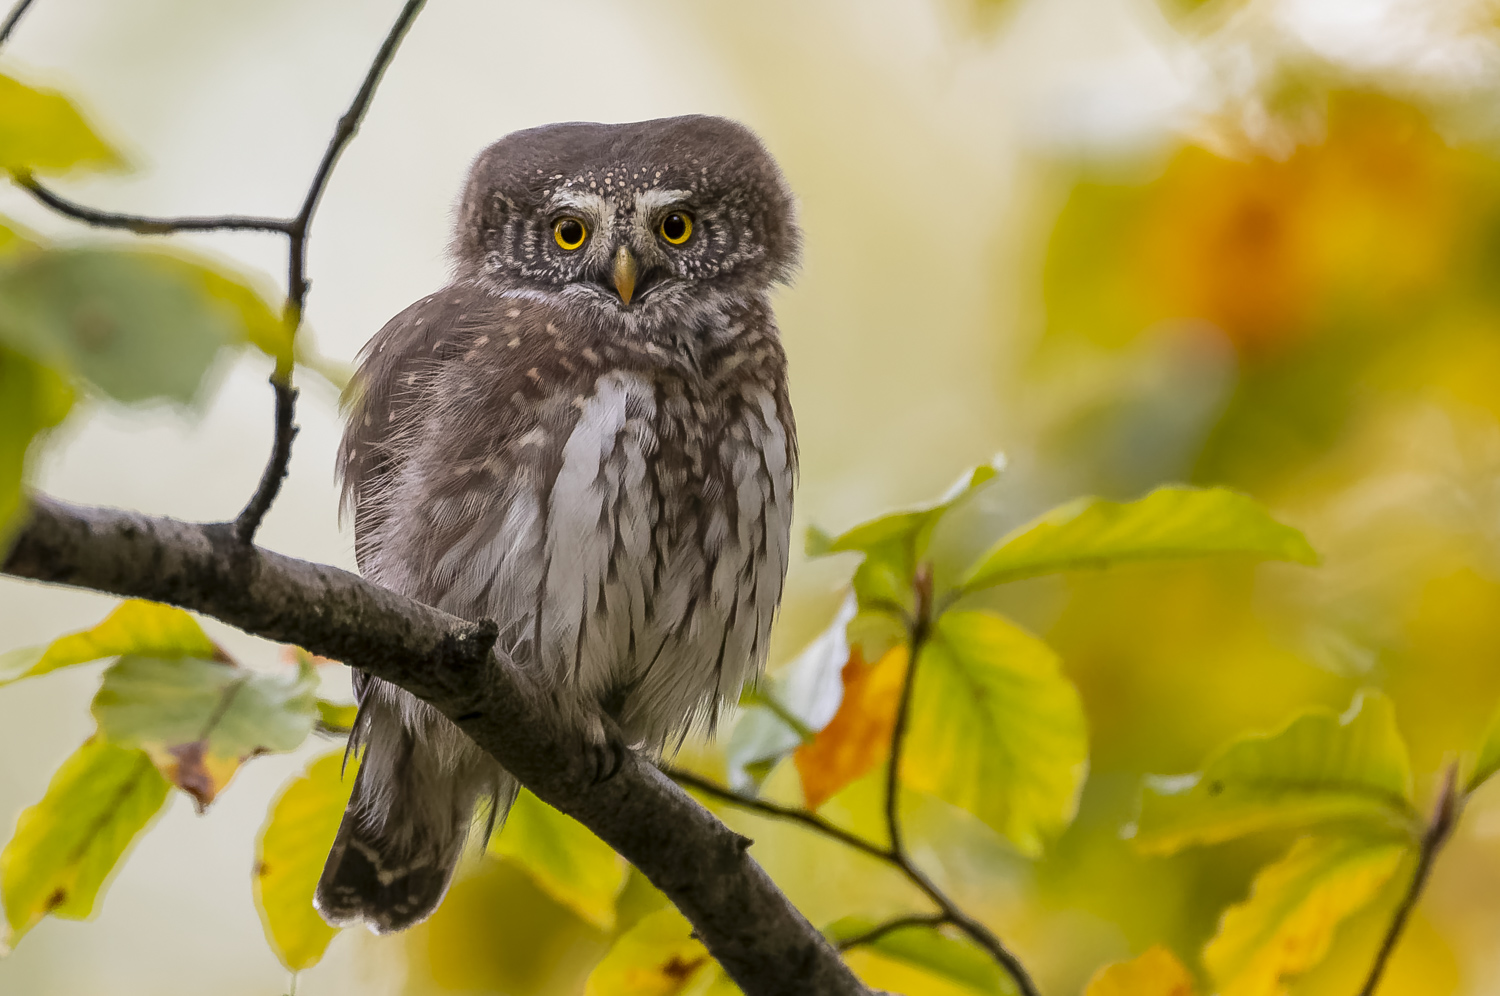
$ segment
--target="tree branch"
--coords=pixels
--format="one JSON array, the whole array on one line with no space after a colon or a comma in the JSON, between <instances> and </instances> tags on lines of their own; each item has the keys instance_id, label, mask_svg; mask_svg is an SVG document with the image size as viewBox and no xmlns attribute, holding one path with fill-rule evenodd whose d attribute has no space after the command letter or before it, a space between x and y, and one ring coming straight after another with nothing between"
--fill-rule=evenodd
<instances>
[{"instance_id":1,"label":"tree branch","mask_svg":"<svg viewBox=\"0 0 1500 996\"><path fill-rule=\"evenodd\" d=\"M1360 996L1374 996L1387 964L1424 889L1438 853L1450 837L1457 824L1464 800L1457 788L1458 765L1455 761L1446 769L1431 819L1421 841L1416 868L1377 953L1368 976L1360 991Z\"/></svg>"},{"instance_id":2,"label":"tree branch","mask_svg":"<svg viewBox=\"0 0 1500 996\"><path fill-rule=\"evenodd\" d=\"M748 996L803 994L870 996L825 938L800 914L747 852L750 841L730 831L644 758L628 750L617 773L600 782L582 735L559 727L545 691L494 653L495 624L466 622L371 584L346 571L291 558L237 542L230 523L197 524L109 509L81 507L38 496L12 550L0 562L1 574L164 602L203 613L257 635L341 660L401 687L437 708L542 799L583 823L643 872L686 915L707 948Z\"/></svg>"},{"instance_id":3,"label":"tree branch","mask_svg":"<svg viewBox=\"0 0 1500 996\"><path fill-rule=\"evenodd\" d=\"M893 918L878 925L863 933L839 941L837 946L840 951L847 951L856 947L875 943L888 934L898 930L910 927L925 927L935 929L949 923L947 916L943 914L916 914Z\"/></svg>"}]
</instances>

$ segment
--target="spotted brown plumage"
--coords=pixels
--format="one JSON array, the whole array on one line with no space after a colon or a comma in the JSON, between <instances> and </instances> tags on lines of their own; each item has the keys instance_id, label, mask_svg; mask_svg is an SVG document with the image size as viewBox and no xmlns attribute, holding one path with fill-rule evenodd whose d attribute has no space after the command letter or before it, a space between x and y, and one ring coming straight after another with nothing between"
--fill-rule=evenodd
<instances>
[{"instance_id":1,"label":"spotted brown plumage","mask_svg":"<svg viewBox=\"0 0 1500 996\"><path fill-rule=\"evenodd\" d=\"M788 193L774 162L748 130L720 118L687 117L625 125L559 124L506 137L476 160L457 219L454 283L405 309L369 342L351 393L340 465L361 571L377 582L461 616L496 620L501 651L540 679L564 722L600 743L606 715L632 745L659 752L696 724L707 726L761 667L786 568L796 447L782 350L767 294L794 266L799 242ZM360 714L353 739L364 751L354 793L318 888L317 904L327 919L395 931L426 917L439 902L461 852L477 801L488 797L497 828L517 790L513 779L435 711L392 685L355 675Z\"/></svg>"}]
</instances>

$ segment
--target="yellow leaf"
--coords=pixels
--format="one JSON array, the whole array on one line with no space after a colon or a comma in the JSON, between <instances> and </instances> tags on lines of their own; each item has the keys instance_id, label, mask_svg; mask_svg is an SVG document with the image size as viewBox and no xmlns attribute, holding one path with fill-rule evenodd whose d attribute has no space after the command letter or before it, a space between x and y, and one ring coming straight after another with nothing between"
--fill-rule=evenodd
<instances>
[{"instance_id":1,"label":"yellow leaf","mask_svg":"<svg viewBox=\"0 0 1500 996\"><path fill-rule=\"evenodd\" d=\"M74 397L72 388L63 376L19 353L0 347L0 555L7 549L12 534L19 527L23 511L23 483L34 442L41 433L62 421L71 407ZM2 655L0 659L0 683L3 679L12 655Z\"/></svg>"},{"instance_id":2,"label":"yellow leaf","mask_svg":"<svg viewBox=\"0 0 1500 996\"><path fill-rule=\"evenodd\" d=\"M795 753L794 760L801 779L805 801L809 808L816 809L843 788L873 769L888 755L902 685L907 668L907 650L904 645L889 649L874 665L864 663L858 648L853 648L841 674L844 687L843 697L835 715L813 740L800 746Z\"/></svg>"},{"instance_id":3,"label":"yellow leaf","mask_svg":"<svg viewBox=\"0 0 1500 996\"><path fill-rule=\"evenodd\" d=\"M9 950L17 939L48 914L71 919L91 917L100 890L136 837L162 809L169 787L144 751L122 748L96 736L80 747L55 773L42 800L21 813L14 836L0 855L0 899L4 903L7 926L0 938L0 955Z\"/></svg>"},{"instance_id":4,"label":"yellow leaf","mask_svg":"<svg viewBox=\"0 0 1500 996\"><path fill-rule=\"evenodd\" d=\"M723 974L704 946L692 937L690 924L676 909L667 908L648 915L620 937L590 975L586 985L585 996L728 996L739 991Z\"/></svg>"},{"instance_id":5,"label":"yellow leaf","mask_svg":"<svg viewBox=\"0 0 1500 996\"><path fill-rule=\"evenodd\" d=\"M1008 839L1023 855L1034 856L1072 821L1087 768L1087 727L1079 694L1061 670L1061 662L1047 644L997 614L980 611L948 611L940 617L919 662L901 774L903 785L930 793L977 816Z\"/></svg>"},{"instance_id":6,"label":"yellow leaf","mask_svg":"<svg viewBox=\"0 0 1500 996\"><path fill-rule=\"evenodd\" d=\"M522 789L517 797L503 829L490 843L490 852L515 862L548 894L574 911L578 916L606 933L615 927L616 901L626 882L627 864L606 844L585 827Z\"/></svg>"},{"instance_id":7,"label":"yellow leaf","mask_svg":"<svg viewBox=\"0 0 1500 996\"><path fill-rule=\"evenodd\" d=\"M200 261L197 275L206 296L229 306L236 315L245 340L276 360L278 373L289 372L294 362L294 339L296 330L285 318L272 309L258 292L247 285L244 278L225 273Z\"/></svg>"},{"instance_id":8,"label":"yellow leaf","mask_svg":"<svg viewBox=\"0 0 1500 996\"><path fill-rule=\"evenodd\" d=\"M13 172L58 172L78 166L116 168L125 165L119 154L95 134L69 99L54 91L29 87L8 76L0 75L0 169Z\"/></svg>"},{"instance_id":9,"label":"yellow leaf","mask_svg":"<svg viewBox=\"0 0 1500 996\"><path fill-rule=\"evenodd\" d=\"M1131 961L1105 966L1093 975L1083 996L1194 996L1195 988L1191 975L1167 948L1157 944Z\"/></svg>"},{"instance_id":10,"label":"yellow leaf","mask_svg":"<svg viewBox=\"0 0 1500 996\"><path fill-rule=\"evenodd\" d=\"M1228 909L1221 919L1217 933L1204 949L1204 961L1223 996L1274 996L1282 991L1282 980L1312 968L1326 955L1339 921L1367 903L1395 871L1408 847L1405 841L1357 836L1305 837L1298 841L1286 856L1260 870L1247 900Z\"/></svg>"},{"instance_id":11,"label":"yellow leaf","mask_svg":"<svg viewBox=\"0 0 1500 996\"><path fill-rule=\"evenodd\" d=\"M189 657L222 659L222 652L190 614L181 609L149 601L134 599L122 602L100 623L89 629L61 637L45 648L29 648L0 656L0 685L60 668L125 654L135 654L165 658Z\"/></svg>"},{"instance_id":12,"label":"yellow leaf","mask_svg":"<svg viewBox=\"0 0 1500 996\"><path fill-rule=\"evenodd\" d=\"M253 884L255 900L268 943L284 965L294 973L313 966L320 960L338 929L327 924L313 907L313 895L352 791L358 764L358 756L350 755L346 770L342 749L314 760L303 773L287 785L272 805L257 843Z\"/></svg>"}]
</instances>

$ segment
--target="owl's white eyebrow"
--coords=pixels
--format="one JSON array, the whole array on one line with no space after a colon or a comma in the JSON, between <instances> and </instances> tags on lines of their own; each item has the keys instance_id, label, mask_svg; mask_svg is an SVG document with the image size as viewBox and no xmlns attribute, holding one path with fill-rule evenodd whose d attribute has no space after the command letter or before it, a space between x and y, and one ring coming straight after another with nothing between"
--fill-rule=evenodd
<instances>
[{"instance_id":1,"label":"owl's white eyebrow","mask_svg":"<svg viewBox=\"0 0 1500 996\"><path fill-rule=\"evenodd\" d=\"M563 189L554 194L550 201L550 210L567 209L591 214L595 217L605 217L610 213L607 202L601 195L592 192L569 189Z\"/></svg>"},{"instance_id":2,"label":"owl's white eyebrow","mask_svg":"<svg viewBox=\"0 0 1500 996\"><path fill-rule=\"evenodd\" d=\"M647 215L665 207L684 203L691 196L691 192L685 190L653 189L643 191L636 195L635 202L636 214L641 215Z\"/></svg>"}]
</instances>

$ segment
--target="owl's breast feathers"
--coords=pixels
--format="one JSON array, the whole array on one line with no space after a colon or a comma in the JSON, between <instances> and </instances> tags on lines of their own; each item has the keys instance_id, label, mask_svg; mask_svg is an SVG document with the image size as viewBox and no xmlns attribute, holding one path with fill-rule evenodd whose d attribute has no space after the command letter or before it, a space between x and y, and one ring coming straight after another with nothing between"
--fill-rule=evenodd
<instances>
[{"instance_id":1,"label":"owl's breast feathers","mask_svg":"<svg viewBox=\"0 0 1500 996\"><path fill-rule=\"evenodd\" d=\"M391 321L368 345L355 386L340 461L361 570L381 583L462 616L494 618L502 627L501 646L562 688L608 705L633 737L659 745L693 715L705 719L761 665L787 562L796 446L781 349L768 307L758 301L736 306L702 323L650 336L577 320L554 305L457 284L416 304Z\"/></svg>"}]
</instances>

